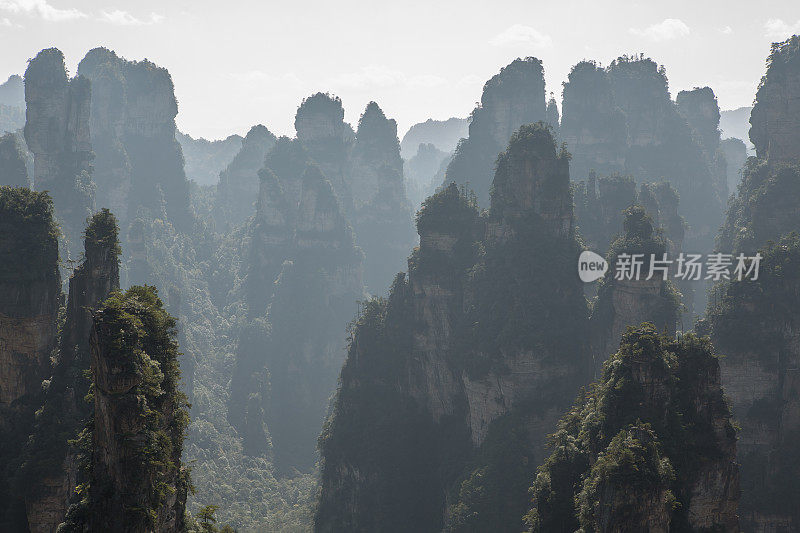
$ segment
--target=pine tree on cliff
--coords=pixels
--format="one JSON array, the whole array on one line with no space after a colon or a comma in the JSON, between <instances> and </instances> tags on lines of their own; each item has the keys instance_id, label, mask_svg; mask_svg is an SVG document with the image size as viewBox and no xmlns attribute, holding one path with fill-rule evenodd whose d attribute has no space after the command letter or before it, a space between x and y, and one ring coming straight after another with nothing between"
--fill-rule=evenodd
<instances>
[{"instance_id":1,"label":"pine tree on cliff","mask_svg":"<svg viewBox=\"0 0 800 533\"><path fill-rule=\"evenodd\" d=\"M602 377L580 396L550 439L551 455L539 469L532 488L533 506L525 518L533 531L551 533L581 531L738 531L738 470L736 462L736 435L721 387L719 365L708 340L690 334L678 339L660 335L651 323L628 329L617 352L605 363Z\"/></svg>"},{"instance_id":2,"label":"pine tree on cliff","mask_svg":"<svg viewBox=\"0 0 800 533\"><path fill-rule=\"evenodd\" d=\"M150 286L134 286L126 291L113 293L93 315L94 323L90 337L92 386L94 415L78 440L83 447L87 481L77 488L83 500L71 506L61 531L179 532L183 530L185 505L189 486L188 472L180 465L183 440L189 420L185 395L179 389L180 374L175 319L166 312L155 288Z\"/></svg>"},{"instance_id":3,"label":"pine tree on cliff","mask_svg":"<svg viewBox=\"0 0 800 533\"><path fill-rule=\"evenodd\" d=\"M90 389L90 351L89 340L93 322L92 313L112 292L119 289L119 258L118 229L115 216L105 209L93 215L85 231L83 262L75 270L70 279L65 321L61 331L59 346L52 376L49 380L43 405L37 414L35 429L28 443L21 478L24 488L29 527L34 531L54 530L63 518L70 503L77 499L73 489L86 479L80 479L77 456L81 452L71 444L91 417L92 407L85 399Z\"/></svg>"}]
</instances>

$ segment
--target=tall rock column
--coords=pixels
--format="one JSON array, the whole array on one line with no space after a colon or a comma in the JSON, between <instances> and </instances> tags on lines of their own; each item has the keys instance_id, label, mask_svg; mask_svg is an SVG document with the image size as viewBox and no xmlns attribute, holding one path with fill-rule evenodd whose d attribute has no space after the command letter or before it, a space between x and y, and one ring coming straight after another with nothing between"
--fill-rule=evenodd
<instances>
[{"instance_id":1,"label":"tall rock column","mask_svg":"<svg viewBox=\"0 0 800 533\"><path fill-rule=\"evenodd\" d=\"M44 403L37 417L36 426L28 443L23 471L28 527L32 533L54 532L65 516L69 504L79 499L74 489L86 479L79 479L79 450L68 441L76 439L91 415L91 406L85 398L90 388L90 380L86 375L90 367L90 353L89 340L93 325L92 312L114 291L119 289L119 257L118 230L114 215L105 209L93 215L85 232L85 250L83 263L76 268L70 279L65 322L62 329L54 371L47 388Z\"/></svg>"},{"instance_id":2,"label":"tall rock column","mask_svg":"<svg viewBox=\"0 0 800 533\"><path fill-rule=\"evenodd\" d=\"M80 234L86 219L94 209L94 192L90 174L90 165L92 154L89 124L90 110L90 80L80 76L69 80L66 72L63 54L56 48L42 50L30 63L25 73L26 122L25 129L25 140L34 157L34 186L37 191L49 191L54 201L56 217L61 222L68 245L69 257L76 258L79 253Z\"/></svg>"},{"instance_id":3,"label":"tall rock column","mask_svg":"<svg viewBox=\"0 0 800 533\"><path fill-rule=\"evenodd\" d=\"M0 316L0 430L4 436L0 445L0 493L3 504L0 508L0 529L13 530L24 527L24 515L20 494L15 490L21 451L33 425L34 413L41 401L42 381L50 375L50 358L56 347L57 324L60 296L60 277L58 267L58 232L53 213L53 203L47 193L20 188L0 187Z\"/></svg>"}]
</instances>

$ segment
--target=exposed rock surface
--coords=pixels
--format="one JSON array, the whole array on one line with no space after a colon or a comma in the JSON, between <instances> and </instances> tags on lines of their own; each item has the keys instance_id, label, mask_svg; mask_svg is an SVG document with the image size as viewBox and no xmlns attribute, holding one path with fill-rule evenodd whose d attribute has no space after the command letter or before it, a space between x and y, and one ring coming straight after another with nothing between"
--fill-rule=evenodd
<instances>
[{"instance_id":1,"label":"exposed rock surface","mask_svg":"<svg viewBox=\"0 0 800 533\"><path fill-rule=\"evenodd\" d=\"M725 155L728 190L729 195L736 195L737 188L742 179L742 171L744 168L747 157L747 151L745 143L742 139L736 138L726 138L721 141L720 148Z\"/></svg>"},{"instance_id":2,"label":"exposed rock surface","mask_svg":"<svg viewBox=\"0 0 800 533\"><path fill-rule=\"evenodd\" d=\"M222 224L239 225L255 213L254 205L259 196L259 185L258 172L263 168L266 155L275 144L276 138L264 125L256 125L251 128L242 142L241 148L232 160L219 175L219 181L217 187L217 200L218 219Z\"/></svg>"},{"instance_id":3,"label":"exposed rock surface","mask_svg":"<svg viewBox=\"0 0 800 533\"><path fill-rule=\"evenodd\" d=\"M364 280L367 289L373 294L384 294L395 274L403 270L408 251L416 240L412 228L412 218L407 199L396 122L392 119L388 119L375 102L370 102L360 118L348 170L348 180L353 191L353 213L351 218L358 244L365 253Z\"/></svg>"},{"instance_id":4,"label":"exposed rock surface","mask_svg":"<svg viewBox=\"0 0 800 533\"><path fill-rule=\"evenodd\" d=\"M24 527L24 506L20 495L16 490L20 455L32 425L34 412L40 404L43 380L50 375L50 358L56 346L57 323L60 295L60 278L58 268L57 230L54 219L52 201L46 193L34 192L28 189L1 187L0 192L0 269L0 429L4 436L0 447L2 500L3 504L0 508L0 529L12 531Z\"/></svg>"},{"instance_id":5,"label":"exposed rock surface","mask_svg":"<svg viewBox=\"0 0 800 533\"><path fill-rule=\"evenodd\" d=\"M677 340L660 334L652 324L644 324L624 334L619 350L606 364L602 378L580 397L573 408L561 421L551 443L552 454L540 469L532 489L533 507L527 518L533 532L612 531L739 531L737 511L739 492L739 474L736 462L736 435L721 388L719 364L707 339L689 335Z\"/></svg>"},{"instance_id":6,"label":"exposed rock surface","mask_svg":"<svg viewBox=\"0 0 800 533\"><path fill-rule=\"evenodd\" d=\"M476 192L480 205L487 206L495 161L499 153L505 149L512 134L523 124L546 120L545 86L541 61L533 56L522 59L517 59L505 67L484 85L480 105L473 110L469 126L469 136L459 142L455 156L448 167L446 179L469 187Z\"/></svg>"},{"instance_id":7,"label":"exposed rock surface","mask_svg":"<svg viewBox=\"0 0 800 533\"><path fill-rule=\"evenodd\" d=\"M96 157L93 176L97 187L97 206L108 208L118 217L123 228L127 228L141 207L159 216L164 211L176 227L186 230L192 224L189 209L189 185L183 169L184 163L180 145L176 139L175 117L178 111L172 80L168 71L147 60L129 61L119 57L112 51L105 48L96 48L88 52L78 67L78 73L92 81L91 124L92 143Z\"/></svg>"},{"instance_id":8,"label":"exposed rock surface","mask_svg":"<svg viewBox=\"0 0 800 533\"><path fill-rule=\"evenodd\" d=\"M742 173L742 180L719 238L720 249L725 252L753 256L759 249L762 256L757 280L750 276L740 281L736 277L715 287L708 313L708 324L701 324L703 331L709 331L720 352L727 356L721 360L723 382L735 416L740 425L739 458L742 468L742 497L740 512L743 530L759 532L795 531L800 527L797 497L800 492L800 468L797 457L797 440L800 435L800 382L797 369L800 365L800 278L800 243L795 233L800 231L800 167L794 158L800 109L796 105L800 89L800 37L773 45L766 74L758 91L751 119L751 138L756 146L759 158L749 158Z\"/></svg>"},{"instance_id":9,"label":"exposed rock surface","mask_svg":"<svg viewBox=\"0 0 800 533\"><path fill-rule=\"evenodd\" d=\"M770 54L767 72L762 80L756 95L756 101L750 117L750 139L755 145L757 156L773 164L781 162L800 162L800 146L797 141L800 137L800 104L797 97L800 92L800 35L796 35L781 43L774 43Z\"/></svg>"},{"instance_id":10,"label":"exposed rock surface","mask_svg":"<svg viewBox=\"0 0 800 533\"><path fill-rule=\"evenodd\" d=\"M416 220L421 244L409 260L409 275L398 275L387 298L369 301L354 328L332 415L320 440L323 460L321 497L314 527L319 531L364 530L396 530L437 531L448 525L466 523L474 529L519 530L527 499L525 480L541 457L544 435L552 430L560 408L592 371L585 345L586 310L579 283L570 266L577 256L566 153L557 152L552 134L544 125L526 126L512 137L508 150L500 156L490 214L486 220L478 216L476 201L452 184L427 200ZM460 483L465 477L493 488L489 501L471 498L472 492ZM536 302L548 301L547 316ZM390 517L407 516L401 524ZM547 257L534 251L548 249ZM445 500L449 490L456 500Z\"/></svg>"},{"instance_id":11,"label":"exposed rock surface","mask_svg":"<svg viewBox=\"0 0 800 533\"><path fill-rule=\"evenodd\" d=\"M436 177L443 165L447 165L452 155L438 149L432 143L421 143L415 155L409 159L404 161L404 174L409 201L417 210L424 199L435 192L435 188L441 184L443 177L437 180Z\"/></svg>"},{"instance_id":12,"label":"exposed rock surface","mask_svg":"<svg viewBox=\"0 0 800 533\"><path fill-rule=\"evenodd\" d=\"M71 507L65 522L66 531L178 532L184 530L184 510L188 487L188 473L180 466L185 427L189 424L185 398L177 387L180 374L177 362L178 346L174 339L175 320L164 310L155 288L135 286L124 293L115 293L93 314L94 322L90 339L92 376L94 393L94 411L91 429L82 438L90 440L91 452L88 458L89 480L88 493L80 503Z\"/></svg>"},{"instance_id":13,"label":"exposed rock surface","mask_svg":"<svg viewBox=\"0 0 800 533\"><path fill-rule=\"evenodd\" d=\"M439 120L429 119L424 122L415 124L410 128L403 137L400 144L402 157L407 161L416 155L419 145L424 144L432 144L439 150L445 152L452 152L456 147L460 139L467 136L469 121L465 118L452 117L446 120Z\"/></svg>"},{"instance_id":14,"label":"exposed rock surface","mask_svg":"<svg viewBox=\"0 0 800 533\"><path fill-rule=\"evenodd\" d=\"M63 53L54 48L42 50L29 64L25 74L25 87L26 111L25 138L29 149L34 155L34 171L33 182L36 190L49 191L54 203L56 216L61 224L67 244L68 258L77 258L80 250L80 235L86 220L94 208L94 192L90 176L92 153L90 134L90 81L81 75L69 80L66 72Z\"/></svg>"},{"instance_id":15,"label":"exposed rock surface","mask_svg":"<svg viewBox=\"0 0 800 533\"><path fill-rule=\"evenodd\" d=\"M26 448L26 463L23 469L28 526L31 532L54 532L65 516L69 504L79 499L74 488L86 479L79 479L78 456L80 451L67 442L76 438L85 425L91 413L91 407L85 400L90 383L86 375L90 367L89 340L93 322L91 313L114 291L119 289L119 250L116 221L110 211L104 210L93 216L86 230L84 262L75 269L70 279L65 322L62 330L53 373L46 392L43 406L37 416L36 426Z\"/></svg>"},{"instance_id":16,"label":"exposed rock surface","mask_svg":"<svg viewBox=\"0 0 800 533\"><path fill-rule=\"evenodd\" d=\"M331 185L316 166L309 163L301 141L281 138L267 157L261 180L258 208L254 222L247 284L251 320L239 344L232 385L228 418L242 437L246 454L272 456L279 474L309 470L315 462L315 437L324 417L345 353L343 331L355 311L355 302L364 297L362 274L363 253L354 246L353 233L342 212Z\"/></svg>"},{"instance_id":17,"label":"exposed rock surface","mask_svg":"<svg viewBox=\"0 0 800 533\"><path fill-rule=\"evenodd\" d=\"M27 171L25 157L25 149L22 144L18 135L12 133L8 133L0 137L0 186L21 187L29 187L30 183Z\"/></svg>"},{"instance_id":18,"label":"exposed rock surface","mask_svg":"<svg viewBox=\"0 0 800 533\"><path fill-rule=\"evenodd\" d=\"M612 243L607 256L609 268L598 289L598 296L593 308L591 317L593 354L595 359L595 372L599 376L604 362L617 348L627 327L646 322L654 323L659 331L664 331L671 336L675 334L680 304L680 297L665 272L655 270L650 277L651 253L659 261L671 249L670 243L659 233L654 232L654 222L642 206L630 207L624 212L623 233ZM632 279L618 279L617 260L622 253L631 255L643 254L640 274Z\"/></svg>"},{"instance_id":19,"label":"exposed rock surface","mask_svg":"<svg viewBox=\"0 0 800 533\"><path fill-rule=\"evenodd\" d=\"M230 135L224 139L210 140L201 137L195 138L188 134L176 130L176 138L180 144L185 161L185 169L187 178L194 181L200 185L216 185L219 179L219 175L230 163L242 147L243 137L237 134Z\"/></svg>"}]
</instances>

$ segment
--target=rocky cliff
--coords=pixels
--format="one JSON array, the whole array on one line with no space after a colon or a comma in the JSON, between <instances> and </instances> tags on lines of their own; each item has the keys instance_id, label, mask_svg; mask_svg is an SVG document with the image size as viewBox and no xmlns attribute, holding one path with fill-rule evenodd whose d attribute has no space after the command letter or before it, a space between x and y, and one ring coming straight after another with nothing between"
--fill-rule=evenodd
<instances>
[{"instance_id":1,"label":"rocky cliff","mask_svg":"<svg viewBox=\"0 0 800 533\"><path fill-rule=\"evenodd\" d=\"M800 91L800 36L796 35L783 42L773 44L768 61L768 69L759 86L756 96L756 101L750 116L750 139L755 146L758 158L768 160L773 163L788 161L800 163L800 148L797 143L800 133L800 122L796 117L800 116L800 106L797 96Z\"/></svg>"},{"instance_id":2,"label":"rocky cliff","mask_svg":"<svg viewBox=\"0 0 800 533\"><path fill-rule=\"evenodd\" d=\"M417 148L416 154L409 159L404 161L404 174L408 198L415 211L426 197L434 193L436 187L440 185L443 177L437 180L436 176L443 164L447 164L451 155L438 149L432 143L421 143Z\"/></svg>"},{"instance_id":3,"label":"rocky cliff","mask_svg":"<svg viewBox=\"0 0 800 533\"><path fill-rule=\"evenodd\" d=\"M233 159L219 175L219 181L217 187L217 219L223 228L225 223L234 226L241 224L255 213L254 202L258 198L259 190L258 172L263 168L266 155L275 144L276 138L264 125L256 125L251 128L242 142L241 148Z\"/></svg>"},{"instance_id":4,"label":"rocky cliff","mask_svg":"<svg viewBox=\"0 0 800 533\"><path fill-rule=\"evenodd\" d=\"M593 307L590 321L592 328L592 347L597 375L601 373L603 362L616 350L627 327L644 322L653 323L657 329L671 336L675 334L679 313L681 296L668 278L668 272L656 270L650 276L651 254L660 261L667 252L676 252L660 231L655 231L653 218L648 215L642 206L629 207L624 213L623 232L612 242L606 257L609 267L597 290L598 295ZM643 254L640 275L628 280L626 276L618 276L617 261L621 254Z\"/></svg>"},{"instance_id":5,"label":"rocky cliff","mask_svg":"<svg viewBox=\"0 0 800 533\"><path fill-rule=\"evenodd\" d=\"M91 135L96 157L94 178L97 188L97 202L99 207L107 207L118 217L123 228L127 227L136 215L138 209L143 208L159 216L164 210L175 226L186 231L192 223L189 208L189 185L184 172L182 151L176 137L175 117L178 111L172 80L168 71L147 60L139 61L127 61L106 48L96 48L88 52L78 67L78 73L92 81L91 122Z\"/></svg>"},{"instance_id":6,"label":"rocky cliff","mask_svg":"<svg viewBox=\"0 0 800 533\"><path fill-rule=\"evenodd\" d=\"M21 188L0 187L0 256L2 260L0 274L0 423L4 437L0 449L3 504L0 508L0 529L17 530L24 527L24 506L20 493L16 490L22 450L33 424L35 411L40 405L43 380L50 376L50 359L56 347L57 323L60 299L60 278L58 268L58 231L54 218L52 201L47 193Z\"/></svg>"},{"instance_id":7,"label":"rocky cliff","mask_svg":"<svg viewBox=\"0 0 800 533\"><path fill-rule=\"evenodd\" d=\"M92 217L85 232L85 245L84 261L75 270L69 281L69 290L64 321L59 341L59 347L42 406L36 416L36 426L27 445L23 471L28 528L32 532L55 532L57 527L63 520L69 504L79 499L75 491L77 485L87 481L79 478L78 457L80 450L68 442L75 439L82 430L91 414L91 405L84 400L90 389L90 381L87 375L90 367L89 341L93 323L92 312L114 291L119 289L118 230L115 217L107 210L102 210Z\"/></svg>"},{"instance_id":8,"label":"rocky cliff","mask_svg":"<svg viewBox=\"0 0 800 533\"><path fill-rule=\"evenodd\" d=\"M439 151L450 152L454 150L459 140L468 135L468 119L452 117L446 120L439 120L429 119L424 122L412 125L401 140L401 155L405 160L409 160L415 155L420 144L433 144Z\"/></svg>"},{"instance_id":9,"label":"rocky cliff","mask_svg":"<svg viewBox=\"0 0 800 533\"><path fill-rule=\"evenodd\" d=\"M22 144L18 135L11 133L0 136L0 186L19 187L29 187L30 183L27 171L25 157L25 149Z\"/></svg>"},{"instance_id":10,"label":"rocky cliff","mask_svg":"<svg viewBox=\"0 0 800 533\"><path fill-rule=\"evenodd\" d=\"M484 85L480 105L473 110L469 126L469 136L459 142L454 159L448 167L446 179L469 187L475 191L482 206L488 206L493 165L499 153L505 149L512 134L523 124L546 120L545 86L541 61L533 56L523 59L517 59L505 67Z\"/></svg>"},{"instance_id":11,"label":"rocky cliff","mask_svg":"<svg viewBox=\"0 0 800 533\"><path fill-rule=\"evenodd\" d=\"M29 149L34 155L34 187L40 191L49 191L54 203L56 216L61 224L66 244L66 258L76 259L80 251L80 235L86 220L94 208L94 191L90 174L91 170L92 150L90 135L90 81L83 76L68 79L62 52L54 48L43 50L29 63L25 73L26 122L25 127L25 139Z\"/></svg>"},{"instance_id":12,"label":"rocky cliff","mask_svg":"<svg viewBox=\"0 0 800 533\"><path fill-rule=\"evenodd\" d=\"M618 350L604 366L603 376L584 393L561 422L550 443L551 455L540 468L532 488L533 507L526 517L532 531L552 532L593 531L739 531L737 512L739 492L739 474L736 462L736 435L721 387L719 364L708 340L689 335L676 339L660 335L652 324L644 324L626 331Z\"/></svg>"},{"instance_id":13,"label":"rocky cliff","mask_svg":"<svg viewBox=\"0 0 800 533\"><path fill-rule=\"evenodd\" d=\"M267 157L261 176L258 208L252 232L248 285L251 319L238 346L228 417L242 438L245 452L251 455L272 455L279 474L310 470L315 461L315 437L326 413L329 397L335 386L338 372L344 358L344 329L355 312L355 302L364 297L362 274L363 253L354 245L353 232L346 220L330 183L316 166L308 162L306 151L300 141L281 138Z\"/></svg>"},{"instance_id":14,"label":"rocky cliff","mask_svg":"<svg viewBox=\"0 0 800 533\"><path fill-rule=\"evenodd\" d=\"M726 138L721 141L720 148L725 155L728 190L729 195L735 195L739 184L742 178L742 173L747 157L747 150L744 140L737 138Z\"/></svg>"},{"instance_id":15,"label":"rocky cliff","mask_svg":"<svg viewBox=\"0 0 800 533\"><path fill-rule=\"evenodd\" d=\"M84 499L70 508L62 530L75 531L178 532L184 529L184 509L189 484L187 471L181 467L181 454L188 415L185 397L179 390L178 346L175 340L175 320L165 311L154 287L133 286L124 293L113 293L93 315L94 323L90 337L94 408L92 420L81 438L90 451L87 455L88 481L83 488Z\"/></svg>"},{"instance_id":16,"label":"rocky cliff","mask_svg":"<svg viewBox=\"0 0 800 533\"><path fill-rule=\"evenodd\" d=\"M539 460L545 433L551 431L561 407L592 371L585 344L586 308L573 264L579 250L575 241L567 153L557 151L550 129L542 124L522 127L498 161L491 211L486 219L479 217L475 200L453 184L426 200L416 219L421 244L410 257L408 276L398 275L387 298L369 301L355 325L332 414L321 437L322 489L315 527L318 531L363 530L400 530L435 531L465 523L476 529L519 530L527 499L525 480ZM392 517L405 516L401 524Z\"/></svg>"},{"instance_id":17,"label":"rocky cliff","mask_svg":"<svg viewBox=\"0 0 800 533\"><path fill-rule=\"evenodd\" d=\"M412 226L411 210L407 200L396 122L392 119L388 119L375 102L370 102L361 116L349 161L348 178L353 194L354 209L351 219L358 243L365 255L364 280L367 290L373 294L385 294L395 274L403 269L408 250L415 241Z\"/></svg>"},{"instance_id":18,"label":"rocky cliff","mask_svg":"<svg viewBox=\"0 0 800 533\"><path fill-rule=\"evenodd\" d=\"M223 139L209 140L201 137L195 138L188 134L176 130L176 138L180 144L185 161L185 171L188 179L192 180L201 186L214 185L218 183L220 174L230 163L241 149L243 141L243 136L237 134L231 135Z\"/></svg>"}]
</instances>

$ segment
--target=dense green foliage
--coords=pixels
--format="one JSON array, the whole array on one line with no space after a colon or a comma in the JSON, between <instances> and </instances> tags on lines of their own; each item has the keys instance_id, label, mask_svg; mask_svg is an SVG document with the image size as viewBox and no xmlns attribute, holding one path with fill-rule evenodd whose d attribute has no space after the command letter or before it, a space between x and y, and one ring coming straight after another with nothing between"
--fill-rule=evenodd
<instances>
[{"instance_id":1,"label":"dense green foliage","mask_svg":"<svg viewBox=\"0 0 800 533\"><path fill-rule=\"evenodd\" d=\"M630 329L623 338L618 352L605 363L602 378L589 388L562 419L557 432L550 439L551 455L540 468L532 488L533 506L526 519L534 531L575 531L580 526L585 531L595 530L591 526L599 516L597 504L603 501L599 488L605 483L611 483L634 504L639 497L644 504L652 494L668 488L680 504L671 509L672 530L684 530L687 526L685 513L691 496L691 487L703 466L720 458L732 445L734 432L718 380L718 364L707 338L699 338L690 334L677 339L661 336L651 323ZM643 440L630 432L642 423L647 424L649 437ZM713 425L717 415L724 420L722 441ZM668 464L675 470L672 478Z\"/></svg>"}]
</instances>

